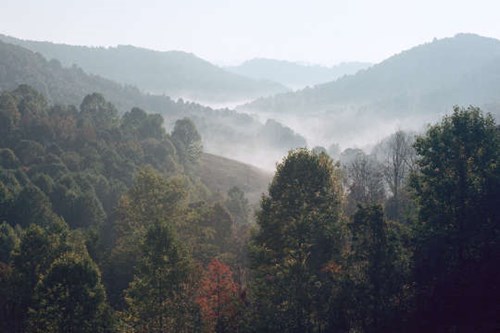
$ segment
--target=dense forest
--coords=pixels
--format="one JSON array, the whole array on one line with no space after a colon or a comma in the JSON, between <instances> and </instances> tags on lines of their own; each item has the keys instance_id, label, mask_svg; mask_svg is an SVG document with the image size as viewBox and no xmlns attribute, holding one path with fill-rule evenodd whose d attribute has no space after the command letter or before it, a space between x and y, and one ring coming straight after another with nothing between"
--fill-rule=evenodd
<instances>
[{"instance_id":1,"label":"dense forest","mask_svg":"<svg viewBox=\"0 0 500 333\"><path fill-rule=\"evenodd\" d=\"M86 95L79 105L49 103L44 96L26 84L0 93L0 331L9 332L430 332L495 331L498 327L500 228L500 131L492 116L475 107L457 107L421 135L398 131L379 144L370 156L354 149L294 149L277 165L275 174L254 215L244 190L234 186L225 193L209 188L203 180L203 141L195 123L186 117L178 117L170 133L164 129L162 115L149 113L135 106L122 114L98 92Z\"/></svg>"}]
</instances>

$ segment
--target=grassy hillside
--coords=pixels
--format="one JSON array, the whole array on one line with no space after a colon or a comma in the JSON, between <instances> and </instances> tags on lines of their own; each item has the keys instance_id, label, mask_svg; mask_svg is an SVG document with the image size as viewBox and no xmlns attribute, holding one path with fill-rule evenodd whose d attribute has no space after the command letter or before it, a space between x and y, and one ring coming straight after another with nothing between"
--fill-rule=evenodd
<instances>
[{"instance_id":1,"label":"grassy hillside","mask_svg":"<svg viewBox=\"0 0 500 333\"><path fill-rule=\"evenodd\" d=\"M244 191L251 205L257 204L260 200L262 194L267 193L268 187L273 176L271 172L267 172L258 168L233 160L206 153L202 155L200 166L200 173L202 181L212 192L226 193L231 188L236 186Z\"/></svg>"}]
</instances>

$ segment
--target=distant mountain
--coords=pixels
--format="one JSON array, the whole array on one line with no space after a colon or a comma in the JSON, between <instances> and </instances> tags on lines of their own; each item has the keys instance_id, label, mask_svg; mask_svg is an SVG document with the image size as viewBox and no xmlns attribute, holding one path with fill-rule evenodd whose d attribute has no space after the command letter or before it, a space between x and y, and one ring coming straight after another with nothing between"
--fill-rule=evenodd
<instances>
[{"instance_id":1,"label":"distant mountain","mask_svg":"<svg viewBox=\"0 0 500 333\"><path fill-rule=\"evenodd\" d=\"M388 111L407 112L414 110L430 112L440 111L445 107L455 104L481 104L499 101L498 87L500 82L500 40L470 34L459 34L452 38L446 38L412 48L356 74L344 77L332 82L299 91L282 94L267 98L263 98L248 104L241 109L252 109L289 112L294 111L320 110L333 111L337 108L360 106Z\"/></svg>"},{"instance_id":2,"label":"distant mountain","mask_svg":"<svg viewBox=\"0 0 500 333\"><path fill-rule=\"evenodd\" d=\"M295 122L300 124L300 133L308 138L315 137L316 143L326 145L340 141L346 145L370 143L398 127L417 129L452 109L453 105L476 105L500 117L500 40L469 34L459 34L454 37L437 40L409 49L391 57L380 63L358 73L340 78L335 81L299 91L276 95L272 97L260 99L240 107L239 111L266 113L299 132L299 127L290 125ZM302 121L284 121L293 115ZM322 119L315 122L311 119Z\"/></svg>"},{"instance_id":3,"label":"distant mountain","mask_svg":"<svg viewBox=\"0 0 500 333\"><path fill-rule=\"evenodd\" d=\"M226 71L192 54L178 51L160 52L131 46L103 47L95 47L75 46L46 42L22 40L0 34L0 40L9 43L18 45L39 53L48 59L55 59L61 62L63 66L71 66L75 64L86 72L104 77L124 84L136 86L142 90L150 93L167 95L176 98L181 97L196 101L219 102L248 100L283 92L287 90L283 85L269 81L252 79Z\"/></svg>"},{"instance_id":4,"label":"distant mountain","mask_svg":"<svg viewBox=\"0 0 500 333\"><path fill-rule=\"evenodd\" d=\"M273 127L280 130L273 136L267 135L269 124L262 123L247 114L240 113L227 109L217 110L194 103L180 100L174 101L167 96L144 94L134 87L121 85L110 80L94 75L88 75L81 69L75 66L68 68L63 67L57 60L48 61L41 55L19 46L6 43L0 41L0 91L15 89L19 84L27 84L32 86L46 97L50 104L79 105L85 96L94 92L99 92L109 101L115 105L119 111L125 112L136 106L148 111L163 114L167 129L179 118L190 117L195 123L202 137L205 151L261 165L260 161L253 158L258 152L262 152L262 147L268 147L274 161L268 163L264 166L273 166L275 161L285 154L289 149L305 145L305 139L288 128L280 124Z\"/></svg>"},{"instance_id":5,"label":"distant mountain","mask_svg":"<svg viewBox=\"0 0 500 333\"><path fill-rule=\"evenodd\" d=\"M299 63L272 59L259 58L246 61L239 66L227 67L225 68L232 72L252 78L260 80L268 80L275 81L294 89L302 88L332 81L345 75L353 74L363 69L370 67L371 63L357 62L349 62L341 63L335 66L331 67L316 65L307 65Z\"/></svg>"}]
</instances>

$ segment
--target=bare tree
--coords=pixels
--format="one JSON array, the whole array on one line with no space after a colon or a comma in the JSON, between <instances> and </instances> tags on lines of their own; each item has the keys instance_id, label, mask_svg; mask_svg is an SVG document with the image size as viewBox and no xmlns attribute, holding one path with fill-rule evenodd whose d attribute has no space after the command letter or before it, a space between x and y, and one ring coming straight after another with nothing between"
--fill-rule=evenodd
<instances>
[{"instance_id":1,"label":"bare tree","mask_svg":"<svg viewBox=\"0 0 500 333\"><path fill-rule=\"evenodd\" d=\"M385 200L385 195L383 169L379 162L375 159L364 154L357 154L355 158L346 166L347 175L347 179L346 179L348 191L347 199L347 211L349 214L354 213L358 204L366 205L375 204L380 204Z\"/></svg>"},{"instance_id":2,"label":"bare tree","mask_svg":"<svg viewBox=\"0 0 500 333\"><path fill-rule=\"evenodd\" d=\"M383 172L386 183L392 195L392 204L394 212L394 216L397 220L400 217L402 190L410 173L415 170L416 164L416 154L413 145L415 139L414 135L398 130L385 143L383 149L384 153L383 164Z\"/></svg>"}]
</instances>

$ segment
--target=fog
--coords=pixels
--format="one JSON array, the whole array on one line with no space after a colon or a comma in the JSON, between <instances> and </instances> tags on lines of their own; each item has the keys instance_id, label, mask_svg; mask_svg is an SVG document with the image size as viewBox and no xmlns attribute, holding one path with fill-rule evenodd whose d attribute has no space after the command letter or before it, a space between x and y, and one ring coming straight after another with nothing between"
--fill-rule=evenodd
<instances>
[{"instance_id":1,"label":"fog","mask_svg":"<svg viewBox=\"0 0 500 333\"><path fill-rule=\"evenodd\" d=\"M358 148L370 154L372 148L382 140L398 130L409 131L420 133L424 131L427 125L438 120L443 114L423 115L416 115L404 117L397 117L390 119L383 119L372 113L359 111L354 114L348 110L338 113L321 112L304 116L297 114L258 112L249 113L238 112L243 115L250 115L255 122L234 129L245 139L229 141L222 137L217 138L212 133L208 134L201 130L203 137L205 133L204 144L205 151L253 165L268 171L274 171L277 163L281 161L289 149L307 146L310 150L318 145L327 149L333 145L339 145L341 151L351 148ZM255 124L262 126L269 120L274 120L289 128L296 134L302 136L305 140L305 144L293 145L293 141L278 147L272 147L271 143L258 136L260 129ZM229 121L220 127L233 126Z\"/></svg>"}]
</instances>

